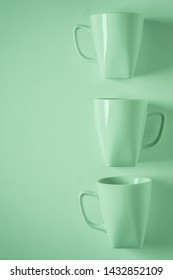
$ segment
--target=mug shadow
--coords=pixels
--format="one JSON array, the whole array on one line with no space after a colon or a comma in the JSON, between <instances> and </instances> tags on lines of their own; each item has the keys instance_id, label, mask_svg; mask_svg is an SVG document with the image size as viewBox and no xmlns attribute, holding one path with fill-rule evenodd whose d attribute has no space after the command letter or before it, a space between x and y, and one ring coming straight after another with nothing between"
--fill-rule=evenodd
<instances>
[{"instance_id":1,"label":"mug shadow","mask_svg":"<svg viewBox=\"0 0 173 280\"><path fill-rule=\"evenodd\" d=\"M146 237L146 246L158 247L167 246L173 246L173 205L172 200L173 202L173 197L172 178L169 178L165 179L165 178L162 180L153 180L152 195L151 209L149 222Z\"/></svg>"},{"instance_id":2,"label":"mug shadow","mask_svg":"<svg viewBox=\"0 0 173 280\"><path fill-rule=\"evenodd\" d=\"M173 35L172 37L173 29L173 22L162 22L154 20L145 20L143 35L141 46L140 54L139 55L135 73L135 76L139 76L143 75L147 73L155 72L164 70L166 68L171 68L173 65Z\"/></svg>"},{"instance_id":3,"label":"mug shadow","mask_svg":"<svg viewBox=\"0 0 173 280\"><path fill-rule=\"evenodd\" d=\"M172 147L173 139L173 129L172 125L173 121L173 109L169 108L164 105L160 106L152 104L149 104L148 109L149 112L155 112L160 111L165 113L166 115L166 122L164 131L160 141L157 145L147 149L141 151L140 155L139 162L158 161L168 161L173 159L173 151ZM155 139L158 133L160 125L160 121L158 117L159 116L154 116L147 119L145 129L143 143L148 143Z\"/></svg>"}]
</instances>

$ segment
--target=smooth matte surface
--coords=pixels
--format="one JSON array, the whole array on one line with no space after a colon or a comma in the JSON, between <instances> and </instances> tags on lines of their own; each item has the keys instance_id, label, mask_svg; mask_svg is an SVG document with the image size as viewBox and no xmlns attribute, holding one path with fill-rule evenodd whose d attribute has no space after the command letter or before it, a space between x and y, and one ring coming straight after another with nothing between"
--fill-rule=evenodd
<instances>
[{"instance_id":1,"label":"smooth matte surface","mask_svg":"<svg viewBox=\"0 0 173 280\"><path fill-rule=\"evenodd\" d=\"M173 0L158 1L140 0L122 1L106 0L67 0L32 0L28 1L18 0L0 0L0 32L1 36L0 67L0 135L0 184L1 188L0 203L0 259L173 259L173 151L172 147L173 139L173 97L172 93L173 85ZM92 230L84 222L79 209L78 200L78 193L84 189L96 190L95 180L108 176L127 175L150 176L153 182L151 212L146 238L143 248L139 250L113 249L109 246L105 233ZM167 115L167 124L163 138L159 145L147 150L141 154L138 166L134 168L107 168L102 163L94 124L93 105L93 97L110 97L117 97L146 99L150 102L149 111L165 111ZM89 25L89 14L108 12L116 10L138 11L143 13L146 19L141 50L136 71L136 76L130 80L103 80L100 75L97 66L83 62L76 52L73 42L72 30L77 21ZM97 203L90 201L86 205L94 220L99 222L100 215ZM157 134L156 120L147 125L145 143ZM89 35L82 39L84 46L93 55L92 43Z\"/></svg>"}]
</instances>

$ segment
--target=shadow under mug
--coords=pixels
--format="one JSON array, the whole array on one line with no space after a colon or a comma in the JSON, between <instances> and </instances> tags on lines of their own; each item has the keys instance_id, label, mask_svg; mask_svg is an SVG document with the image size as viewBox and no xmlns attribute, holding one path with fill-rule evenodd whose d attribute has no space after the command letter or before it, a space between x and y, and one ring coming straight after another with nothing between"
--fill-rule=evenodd
<instances>
[{"instance_id":1,"label":"shadow under mug","mask_svg":"<svg viewBox=\"0 0 173 280\"><path fill-rule=\"evenodd\" d=\"M147 102L143 100L136 100L116 98L98 98L94 100L94 109L96 128L99 141L103 158L106 166L135 166L138 160L141 149L144 149L152 147L159 143L164 131L166 116L163 112L159 112L147 113ZM146 144L142 144L146 122L146 118L150 118L153 116L158 116L161 120L159 129L158 134L154 140L150 143Z\"/></svg>"},{"instance_id":2,"label":"shadow under mug","mask_svg":"<svg viewBox=\"0 0 173 280\"><path fill-rule=\"evenodd\" d=\"M93 61L97 60L103 77L106 78L131 78L134 74L136 66L138 56L141 44L143 29L143 16L138 13L110 13L108 14L101 14L91 15L91 26L83 25L79 24L75 26L73 31L74 43L77 51L79 55L83 58L88 60ZM78 36L78 30L84 30L88 31L92 33L96 54L97 59L85 55L81 49Z\"/></svg>"},{"instance_id":3,"label":"shadow under mug","mask_svg":"<svg viewBox=\"0 0 173 280\"><path fill-rule=\"evenodd\" d=\"M143 244L147 227L150 210L152 184L151 179L143 177L125 176L117 177L104 178L97 181L97 192L89 191L82 191L79 195L80 208L83 216L88 226L97 230L107 233L108 237L110 243L113 248L141 248ZM105 224L98 224L93 222L89 219L84 206L84 197L87 196L93 197L99 200L100 207L104 223Z\"/></svg>"}]
</instances>

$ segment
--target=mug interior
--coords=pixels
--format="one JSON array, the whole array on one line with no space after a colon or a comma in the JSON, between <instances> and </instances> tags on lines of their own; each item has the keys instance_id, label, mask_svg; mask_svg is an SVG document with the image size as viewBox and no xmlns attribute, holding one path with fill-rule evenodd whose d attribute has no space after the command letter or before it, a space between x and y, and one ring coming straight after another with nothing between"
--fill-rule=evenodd
<instances>
[{"instance_id":1,"label":"mug interior","mask_svg":"<svg viewBox=\"0 0 173 280\"><path fill-rule=\"evenodd\" d=\"M113 177L103 178L98 180L98 183L112 185L129 185L133 184L133 185L137 184L146 183L151 181L152 180L146 177L127 176L122 176L120 177Z\"/></svg>"}]
</instances>

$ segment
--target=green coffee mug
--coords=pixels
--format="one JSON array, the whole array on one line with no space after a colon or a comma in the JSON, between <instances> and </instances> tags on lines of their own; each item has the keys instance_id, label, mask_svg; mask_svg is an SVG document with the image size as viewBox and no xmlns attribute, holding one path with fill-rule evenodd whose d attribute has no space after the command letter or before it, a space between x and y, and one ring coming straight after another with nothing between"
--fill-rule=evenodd
<instances>
[{"instance_id":1,"label":"green coffee mug","mask_svg":"<svg viewBox=\"0 0 173 280\"><path fill-rule=\"evenodd\" d=\"M80 56L85 59L90 60L97 60L103 77L106 78L131 78L134 74L141 43L142 36L143 30L143 18L141 14L137 13L110 13L108 14L101 14L91 15L91 26L88 26L79 24L75 27L73 32L74 36L74 43L77 51ZM80 47L78 36L78 30L84 30L92 32L93 39L96 52L96 59L84 54Z\"/></svg>"},{"instance_id":2,"label":"green coffee mug","mask_svg":"<svg viewBox=\"0 0 173 280\"><path fill-rule=\"evenodd\" d=\"M147 113L147 102L144 100L137 100L118 98L98 98L94 100L94 111L96 127L99 142L103 160L106 166L136 166L141 150L152 147L159 143L164 131L166 116L163 112L157 112ZM147 118L151 118L153 116L158 116L160 119L160 127L157 135L155 139L149 143L145 144L143 142L143 137Z\"/></svg>"},{"instance_id":3,"label":"green coffee mug","mask_svg":"<svg viewBox=\"0 0 173 280\"><path fill-rule=\"evenodd\" d=\"M142 248L144 240L150 211L151 195L151 186L152 184L151 179L143 177L125 176L117 177L104 178L97 181L97 192L89 191L82 191L79 195L80 208L83 216L88 226L97 230L102 231L107 233L109 241L113 248ZM104 224L98 224L90 220L86 212L83 199L86 196L94 197L99 200L101 212L103 218Z\"/></svg>"}]
</instances>

